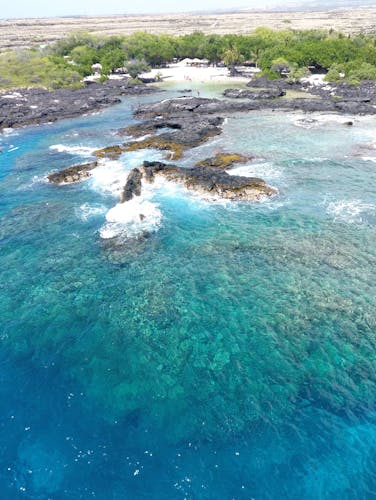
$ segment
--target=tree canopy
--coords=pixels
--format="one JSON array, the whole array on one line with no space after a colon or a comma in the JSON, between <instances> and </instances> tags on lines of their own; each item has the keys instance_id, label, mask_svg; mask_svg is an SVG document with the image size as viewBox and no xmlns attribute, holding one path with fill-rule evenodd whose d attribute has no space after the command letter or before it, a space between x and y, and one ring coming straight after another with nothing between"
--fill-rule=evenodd
<instances>
[{"instance_id":1,"label":"tree canopy","mask_svg":"<svg viewBox=\"0 0 376 500\"><path fill-rule=\"evenodd\" d=\"M129 36L99 36L86 33L74 33L44 49L34 49L0 54L1 86L34 85L43 85L53 88L57 86L78 86L81 78L92 73L92 65L99 62L102 67L102 77L105 78L116 69L126 66L126 61L137 61L136 65L129 64L131 68L140 68L140 63L156 68L164 66L175 60L187 58L206 58L212 65L223 61L230 69L244 61L251 62L260 68L263 74L271 78L289 77L295 80L314 67L328 73L326 79L334 81L344 80L354 84L364 79L376 79L376 35L345 35L339 32L314 30L297 31L288 29L276 31L264 27L260 27L246 35L207 35L198 31L183 36L157 35L141 32L137 32Z\"/></svg>"}]
</instances>

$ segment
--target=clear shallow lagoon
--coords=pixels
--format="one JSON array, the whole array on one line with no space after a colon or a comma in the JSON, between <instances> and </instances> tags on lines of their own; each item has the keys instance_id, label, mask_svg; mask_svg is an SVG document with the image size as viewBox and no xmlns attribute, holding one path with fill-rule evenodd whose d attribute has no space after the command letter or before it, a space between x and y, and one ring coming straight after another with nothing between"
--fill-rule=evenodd
<instances>
[{"instance_id":1,"label":"clear shallow lagoon","mask_svg":"<svg viewBox=\"0 0 376 500\"><path fill-rule=\"evenodd\" d=\"M148 192L146 199L158 214L152 235L143 243L114 249L99 236L106 226L106 214L118 202L117 192L129 170L145 159L162 158L161 153L150 151L124 154L119 162L108 162L85 183L57 188L44 181L46 173L87 159L92 149L120 142L115 130L131 122L131 108L142 102L175 95L173 85L165 95L126 99L124 103L93 116L17 130L0 137L0 244L1 266L0 295L1 328L0 370L0 498L5 499L232 499L370 499L376 496L376 305L375 282L376 252L376 149L367 146L376 141L376 124L373 117L355 118L353 128L342 125L346 118L320 117L307 127L302 114L263 112L229 117L222 135L186 154L183 164L189 165L220 150L253 154L257 160L236 170L240 174L261 176L279 189L280 196L261 204L209 203L180 189L162 185ZM200 88L200 93L212 96L221 87ZM114 229L126 232L133 228L121 224Z\"/></svg>"}]
</instances>

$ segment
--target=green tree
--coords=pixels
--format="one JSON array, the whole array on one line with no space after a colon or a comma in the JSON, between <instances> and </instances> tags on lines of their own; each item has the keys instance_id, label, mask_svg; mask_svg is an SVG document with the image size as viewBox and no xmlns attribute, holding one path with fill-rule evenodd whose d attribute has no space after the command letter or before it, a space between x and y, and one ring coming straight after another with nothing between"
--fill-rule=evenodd
<instances>
[{"instance_id":1,"label":"green tree","mask_svg":"<svg viewBox=\"0 0 376 500\"><path fill-rule=\"evenodd\" d=\"M102 73L107 75L116 69L124 66L125 60L125 55L124 51L120 48L114 48L111 49L107 48L101 49L99 59L99 61L102 66Z\"/></svg>"},{"instance_id":2,"label":"green tree","mask_svg":"<svg viewBox=\"0 0 376 500\"><path fill-rule=\"evenodd\" d=\"M145 60L141 60L133 59L134 60L130 60L125 63L125 68L128 74L134 79L135 79L141 74L150 71L150 67Z\"/></svg>"},{"instance_id":3,"label":"green tree","mask_svg":"<svg viewBox=\"0 0 376 500\"><path fill-rule=\"evenodd\" d=\"M225 51L223 59L225 63L225 64L230 70L234 69L236 65L240 64L244 59L244 58L237 47L231 47Z\"/></svg>"},{"instance_id":4,"label":"green tree","mask_svg":"<svg viewBox=\"0 0 376 500\"><path fill-rule=\"evenodd\" d=\"M92 72L91 66L95 63L99 63L99 55L97 50L93 48L86 45L81 45L76 47L70 52L69 56L76 66L78 71L84 76L89 76Z\"/></svg>"}]
</instances>

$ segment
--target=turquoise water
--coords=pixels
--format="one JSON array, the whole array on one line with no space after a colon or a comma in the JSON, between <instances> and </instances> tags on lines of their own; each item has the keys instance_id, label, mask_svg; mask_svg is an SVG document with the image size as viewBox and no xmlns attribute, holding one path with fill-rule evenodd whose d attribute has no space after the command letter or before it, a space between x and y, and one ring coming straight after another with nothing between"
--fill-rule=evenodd
<instances>
[{"instance_id":1,"label":"turquoise water","mask_svg":"<svg viewBox=\"0 0 376 500\"><path fill-rule=\"evenodd\" d=\"M353 127L346 127L331 117L321 117L307 129L300 114L261 112L228 118L222 135L188 153L181 164L189 165L220 150L252 154L257 159L237 169L237 173L261 176L279 189L278 197L260 204L208 202L173 186L160 184L146 193L152 232L146 240L134 238L135 225L106 223L106 214L118 203L117 193L129 170L145 159L162 158L161 153L150 151L124 154L119 162L106 162L89 182L59 188L45 182L46 173L88 159L92 149L119 142L116 129L131 123L131 111L138 103L161 98L157 96L133 98L96 115L18 130L1 136L0 175L1 334L0 411L0 497L6 499L174 499L368 499L376 496L376 364L375 353L376 178L375 151L376 124L372 118L356 118ZM101 237L105 228L116 231L116 244ZM213 86L200 94L216 95L220 88ZM171 86L165 97L176 94Z\"/></svg>"}]
</instances>

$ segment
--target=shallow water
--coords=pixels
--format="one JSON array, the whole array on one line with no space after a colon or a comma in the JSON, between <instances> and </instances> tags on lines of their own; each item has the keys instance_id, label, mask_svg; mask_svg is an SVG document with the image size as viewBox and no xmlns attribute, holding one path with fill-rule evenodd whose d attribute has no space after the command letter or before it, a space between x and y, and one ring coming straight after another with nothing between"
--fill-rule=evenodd
<instances>
[{"instance_id":1,"label":"shallow water","mask_svg":"<svg viewBox=\"0 0 376 500\"><path fill-rule=\"evenodd\" d=\"M182 164L187 166L220 150L246 153L256 158L247 165L236 167L234 174L261 176L279 189L279 196L260 204L208 202L174 186L163 183L148 189L143 197L147 227L140 229L130 207L124 215L114 208L128 171L145 159L163 159L162 153L150 151L124 154L118 162L105 162L86 183L57 187L44 182L46 173L88 159L91 150L121 141L115 131L131 122L131 110L140 103L175 95L176 86L162 96L135 97L96 115L11 132L0 139L0 241L1 379L0 497L6 499L148 498L257 499L366 499L376 497L375 340L376 191L375 148L376 125L373 118L355 118L353 127L344 126L345 117L314 115L316 120L307 127L302 114L261 112L227 118L223 134L186 154ZM218 95L222 86L200 87L201 95ZM127 239L141 229L150 231L147 239ZM116 245L100 236L114 230L118 237Z\"/></svg>"}]
</instances>

